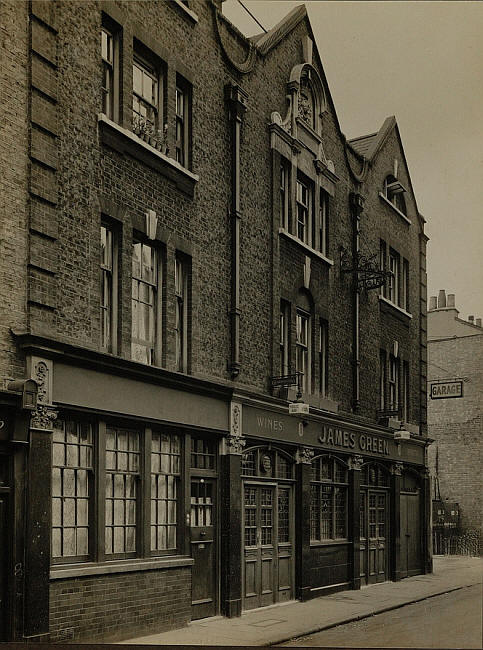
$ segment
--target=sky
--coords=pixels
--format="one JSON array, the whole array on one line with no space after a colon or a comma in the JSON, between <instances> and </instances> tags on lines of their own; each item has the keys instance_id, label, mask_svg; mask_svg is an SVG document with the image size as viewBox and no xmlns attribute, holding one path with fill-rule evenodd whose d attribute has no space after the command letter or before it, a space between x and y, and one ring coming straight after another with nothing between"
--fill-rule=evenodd
<instances>
[{"instance_id":1,"label":"sky","mask_svg":"<svg viewBox=\"0 0 483 650\"><path fill-rule=\"evenodd\" d=\"M382 1L378 2L329 0L312 0L305 3L342 131L349 138L378 131L387 116L395 115L400 131L419 210L427 220L425 231L428 236L428 299L442 289L455 294L459 318L483 317L483 50L483 2L447 1ZM270 0L242 0L266 29L270 29L301 2ZM222 11L247 37L262 31L236 0L225 0Z\"/></svg>"}]
</instances>

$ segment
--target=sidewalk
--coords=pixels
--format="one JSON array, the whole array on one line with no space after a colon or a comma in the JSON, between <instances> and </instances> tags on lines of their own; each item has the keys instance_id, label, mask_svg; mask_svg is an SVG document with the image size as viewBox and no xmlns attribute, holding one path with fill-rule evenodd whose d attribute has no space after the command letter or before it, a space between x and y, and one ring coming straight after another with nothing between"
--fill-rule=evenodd
<instances>
[{"instance_id":1,"label":"sidewalk","mask_svg":"<svg viewBox=\"0 0 483 650\"><path fill-rule=\"evenodd\" d=\"M247 612L239 618L216 617L193 622L188 627L164 633L126 640L122 644L185 645L259 646L278 644L296 637L312 633L380 613L463 587L482 583L483 560L479 558L457 557L434 557L434 574L408 578L396 583L385 583L364 588L359 591L349 590L322 597L303 603L296 601Z\"/></svg>"}]
</instances>

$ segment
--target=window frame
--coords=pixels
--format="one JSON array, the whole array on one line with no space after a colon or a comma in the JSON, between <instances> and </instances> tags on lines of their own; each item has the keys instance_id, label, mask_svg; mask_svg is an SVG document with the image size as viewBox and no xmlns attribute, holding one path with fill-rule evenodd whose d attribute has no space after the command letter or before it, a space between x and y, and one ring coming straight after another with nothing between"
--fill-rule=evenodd
<instances>
[{"instance_id":1,"label":"window frame","mask_svg":"<svg viewBox=\"0 0 483 650\"><path fill-rule=\"evenodd\" d=\"M388 389L389 410L399 410L400 405L399 394L399 359L390 353L389 358Z\"/></svg>"},{"instance_id":2,"label":"window frame","mask_svg":"<svg viewBox=\"0 0 483 650\"><path fill-rule=\"evenodd\" d=\"M312 182L298 174L296 182L296 194L295 198L296 204L295 235L300 241L310 247L312 247L313 239L313 203L314 187ZM303 201L303 190L305 190L307 198L306 202ZM300 234L301 223L303 228L302 238ZM303 221L299 218L301 214L305 215ZM301 188L301 197L299 194L299 188Z\"/></svg>"},{"instance_id":3,"label":"window frame","mask_svg":"<svg viewBox=\"0 0 483 650\"><path fill-rule=\"evenodd\" d=\"M380 239L380 269L386 273L387 267L387 246L384 240ZM387 277L386 277L380 289L380 295L385 298L387 298L388 292L388 283L389 281Z\"/></svg>"},{"instance_id":4,"label":"window frame","mask_svg":"<svg viewBox=\"0 0 483 650\"><path fill-rule=\"evenodd\" d=\"M280 376L287 376L290 372L290 319L291 307L289 302L282 299L280 305L280 337L279 341L280 345Z\"/></svg>"},{"instance_id":5,"label":"window frame","mask_svg":"<svg viewBox=\"0 0 483 650\"><path fill-rule=\"evenodd\" d=\"M409 422L410 410L410 384L409 361L403 361L402 368L403 373L402 380L402 418L405 423Z\"/></svg>"},{"instance_id":6,"label":"window frame","mask_svg":"<svg viewBox=\"0 0 483 650\"><path fill-rule=\"evenodd\" d=\"M103 214L100 227L101 234L100 285L100 304L101 316L100 339L100 346L102 350L108 353L116 354L118 349L118 322L119 308L118 304L119 288L119 236L118 229ZM103 230L109 235L105 240L110 239L110 264L105 262L102 254ZM105 311L109 311L109 335L105 334L104 315ZM104 290L107 283L109 298L109 304L105 304L104 295Z\"/></svg>"},{"instance_id":7,"label":"window frame","mask_svg":"<svg viewBox=\"0 0 483 650\"><path fill-rule=\"evenodd\" d=\"M297 307L296 316L296 370L298 376L302 375L302 381L299 385L302 393L310 394L311 382L311 314ZM299 354L303 360L304 372L300 370ZM305 343L301 337L302 330L305 330ZM299 327L300 323L305 323L305 327Z\"/></svg>"},{"instance_id":8,"label":"window frame","mask_svg":"<svg viewBox=\"0 0 483 650\"><path fill-rule=\"evenodd\" d=\"M319 194L319 250L325 257L329 257L329 218L330 196L321 186Z\"/></svg>"},{"instance_id":9,"label":"window frame","mask_svg":"<svg viewBox=\"0 0 483 650\"><path fill-rule=\"evenodd\" d=\"M311 468L310 493L310 545L317 545L323 544L328 545L332 543L349 541L349 529L348 525L349 511L349 474L347 464L339 458L330 454L322 454L312 459ZM323 522L321 505L324 493L330 494L331 509L330 516L330 536L323 537ZM337 536L337 494L344 493L343 517L344 521L344 536ZM328 461L331 466L331 475L328 479L321 477L321 465L323 461ZM337 481L337 466L344 469L345 475L345 481ZM314 513L317 503L319 504L317 520ZM317 530L317 537L312 536L316 526ZM314 493L318 497L314 505ZM330 486L330 490L322 490ZM313 477L318 472L318 478Z\"/></svg>"},{"instance_id":10,"label":"window frame","mask_svg":"<svg viewBox=\"0 0 483 650\"><path fill-rule=\"evenodd\" d=\"M176 73L175 100L175 159L179 164L187 169L191 169L191 140L192 122L191 117L192 95L192 85L178 73ZM178 97L183 96L183 110L181 114L178 110ZM178 138L178 126L181 134Z\"/></svg>"},{"instance_id":11,"label":"window frame","mask_svg":"<svg viewBox=\"0 0 483 650\"><path fill-rule=\"evenodd\" d=\"M399 307L400 295L400 283L401 279L400 260L400 256L398 252L391 248L389 248L389 270L394 274L389 277L388 295L387 297L390 302Z\"/></svg>"},{"instance_id":12,"label":"window frame","mask_svg":"<svg viewBox=\"0 0 483 650\"><path fill-rule=\"evenodd\" d=\"M328 395L328 357L329 353L328 328L328 322L324 319L320 319L319 324L319 392L320 396L326 398Z\"/></svg>"},{"instance_id":13,"label":"window frame","mask_svg":"<svg viewBox=\"0 0 483 650\"><path fill-rule=\"evenodd\" d=\"M163 321L163 283L164 257L162 248L153 241L134 235L132 243L131 284L131 360L147 365L160 366L162 361L162 333L164 324ZM138 298L136 302L142 304L148 304L139 301L139 293L140 283L146 284L152 288L153 292L153 340L150 348L146 344L150 342L134 336L134 309L133 305L135 301L133 295L134 281L138 282ZM149 247L154 255L154 263L153 268L156 275L156 282L150 282L141 277L135 277L133 268L134 262L134 246L139 245L143 247ZM151 359L145 362L136 358L133 346L136 345L143 346L150 351ZM141 248L141 261L142 255L143 248Z\"/></svg>"},{"instance_id":14,"label":"window frame","mask_svg":"<svg viewBox=\"0 0 483 650\"><path fill-rule=\"evenodd\" d=\"M281 156L280 161L280 175L279 192L280 214L280 226L289 233L289 221L290 199L290 177L291 173L289 161Z\"/></svg>"},{"instance_id":15,"label":"window frame","mask_svg":"<svg viewBox=\"0 0 483 650\"><path fill-rule=\"evenodd\" d=\"M188 372L188 346L189 324L189 275L190 267L188 259L180 254L176 252L174 272L175 304L175 360L176 370L184 373ZM181 283L177 282L181 271Z\"/></svg>"},{"instance_id":16,"label":"window frame","mask_svg":"<svg viewBox=\"0 0 483 650\"><path fill-rule=\"evenodd\" d=\"M165 121L165 108L164 104L166 77L166 67L159 57L144 46L142 42L134 38L133 43L132 72L132 86L131 90L132 98L132 105L131 109L132 119L132 128L136 131L136 123L144 121L145 128L141 131L147 131L151 130L153 136L162 129ZM135 90L135 66L139 69L143 75L147 75L154 83L155 89L150 100ZM153 118L144 117L140 111L135 110L134 104L136 100L153 111Z\"/></svg>"},{"instance_id":17,"label":"window frame","mask_svg":"<svg viewBox=\"0 0 483 650\"><path fill-rule=\"evenodd\" d=\"M386 409L387 397L387 389L386 385L387 381L387 355L385 350L380 349L379 358L379 400L380 410L383 411Z\"/></svg>"}]
</instances>

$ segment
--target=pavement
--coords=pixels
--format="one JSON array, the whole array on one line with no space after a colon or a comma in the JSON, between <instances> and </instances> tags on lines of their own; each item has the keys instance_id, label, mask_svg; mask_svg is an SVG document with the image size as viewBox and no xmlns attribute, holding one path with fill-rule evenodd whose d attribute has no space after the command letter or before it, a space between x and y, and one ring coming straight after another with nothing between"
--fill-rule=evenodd
<instances>
[{"instance_id":1,"label":"pavement","mask_svg":"<svg viewBox=\"0 0 483 650\"><path fill-rule=\"evenodd\" d=\"M483 567L483 558L452 556L435 556L433 563L433 573L404 579L399 582L388 582L370 586L357 590L342 591L305 602L293 601L249 611L236 618L215 617L192 622L187 627L163 633L125 640L121 644L235 646L264 646L280 644L293 639L395 609L439 595L474 585L482 585Z\"/></svg>"}]
</instances>

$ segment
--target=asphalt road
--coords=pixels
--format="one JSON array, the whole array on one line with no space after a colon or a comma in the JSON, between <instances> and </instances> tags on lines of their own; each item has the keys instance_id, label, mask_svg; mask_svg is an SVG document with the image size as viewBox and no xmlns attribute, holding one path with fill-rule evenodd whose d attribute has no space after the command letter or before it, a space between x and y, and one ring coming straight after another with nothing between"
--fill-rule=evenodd
<instances>
[{"instance_id":1,"label":"asphalt road","mask_svg":"<svg viewBox=\"0 0 483 650\"><path fill-rule=\"evenodd\" d=\"M308 647L393 648L482 648L482 585L477 585L432 598L356 622L340 626L305 637L301 637L283 645L295 647Z\"/></svg>"}]
</instances>

